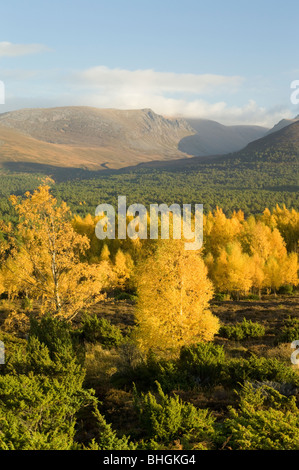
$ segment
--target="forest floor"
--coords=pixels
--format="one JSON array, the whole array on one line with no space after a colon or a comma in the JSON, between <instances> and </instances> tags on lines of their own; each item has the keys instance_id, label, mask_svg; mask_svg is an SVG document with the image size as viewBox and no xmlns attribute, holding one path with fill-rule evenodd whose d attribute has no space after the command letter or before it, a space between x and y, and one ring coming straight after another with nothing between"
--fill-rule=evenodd
<instances>
[{"instance_id":1,"label":"forest floor","mask_svg":"<svg viewBox=\"0 0 299 470\"><path fill-rule=\"evenodd\" d=\"M266 336L257 341L265 341L267 338L267 343L271 342L271 338L283 325L288 318L299 318L299 293L289 295L271 295L263 297L262 300L249 300L213 301L210 306L212 313L218 317L221 324L225 325L240 322L245 318L252 321L261 323L266 328ZM115 300L111 298L98 303L88 309L88 313L105 318L115 325L119 327L125 332L129 329L134 326L134 314L136 306L135 301L123 300ZM22 302L17 300L13 302L5 300L0 300L0 328L11 311L21 314L27 313L22 306ZM38 312L38 305L31 310L33 314ZM80 315L75 319L75 323L79 323L81 319Z\"/></svg>"},{"instance_id":2,"label":"forest floor","mask_svg":"<svg viewBox=\"0 0 299 470\"><path fill-rule=\"evenodd\" d=\"M218 301L212 302L210 307L213 314L219 318L221 324L225 325L240 322L245 318L252 321L261 323L266 328L266 335L258 340L250 339L248 343L265 342L269 345L277 332L284 324L288 318L299 318L299 293L291 295L273 295L265 296L262 300ZM91 308L91 313L105 318L125 331L129 327L134 326L134 318L135 304L131 301L121 300L117 301L111 300L100 303ZM221 341L219 337L217 341Z\"/></svg>"}]
</instances>

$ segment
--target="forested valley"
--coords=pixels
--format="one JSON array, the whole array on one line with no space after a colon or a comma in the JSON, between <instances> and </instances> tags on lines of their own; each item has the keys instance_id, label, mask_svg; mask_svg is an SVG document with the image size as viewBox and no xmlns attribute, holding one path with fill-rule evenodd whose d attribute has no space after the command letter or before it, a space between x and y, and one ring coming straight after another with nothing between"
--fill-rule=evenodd
<instances>
[{"instance_id":1,"label":"forested valley","mask_svg":"<svg viewBox=\"0 0 299 470\"><path fill-rule=\"evenodd\" d=\"M115 203L119 194L127 195L130 202L205 203L204 194L209 194L205 172L193 174L175 173L176 185L172 183L173 174L146 170L136 174L102 176L95 179L57 183L41 175L3 175L1 207L0 336L5 352L5 361L0 367L0 449L112 450L181 449L298 449L298 396L299 377L296 361L291 362L291 342L299 337L298 286L298 247L299 217L293 187L289 184L277 192L277 175L263 182L248 170L249 197L244 212L240 209L245 193L246 172L241 172L232 189L223 186L223 178L229 183L229 170L216 168L214 178L210 178L211 197L204 210L204 244L200 251L185 251L183 240L97 239L95 229L98 219L94 215L95 206L102 202ZM262 207L262 193L269 204ZM19 184L18 191L12 190L17 180ZM289 174L288 181L295 181L295 176Z\"/></svg>"}]
</instances>

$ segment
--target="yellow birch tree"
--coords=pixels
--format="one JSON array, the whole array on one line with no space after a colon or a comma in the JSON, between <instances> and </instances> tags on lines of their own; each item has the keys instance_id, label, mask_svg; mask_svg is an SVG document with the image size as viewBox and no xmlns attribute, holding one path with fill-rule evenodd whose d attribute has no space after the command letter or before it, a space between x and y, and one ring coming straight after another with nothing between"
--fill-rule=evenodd
<instances>
[{"instance_id":1,"label":"yellow birch tree","mask_svg":"<svg viewBox=\"0 0 299 470\"><path fill-rule=\"evenodd\" d=\"M71 320L82 309L103 298L102 290L107 280L106 263L94 264L82 263L81 258L89 247L89 241L87 237L76 233L72 226L70 210L65 203L58 204L57 200L50 194L50 189L47 185L39 187L33 194L26 193L25 198L20 201L14 195L10 198L19 218L16 229L16 242L6 263L6 268L10 273L9 282L13 282L19 289L25 289L31 298L42 299L43 310Z\"/></svg>"},{"instance_id":2,"label":"yellow birch tree","mask_svg":"<svg viewBox=\"0 0 299 470\"><path fill-rule=\"evenodd\" d=\"M144 262L138 272L138 299L136 315L137 323L136 338L142 350L146 352L150 350L161 356L176 355L182 346L191 344L196 342L212 340L219 327L219 320L209 311L209 302L213 295L213 289L211 281L207 278L207 269L199 253L185 250L182 240L160 240L155 253Z\"/></svg>"}]
</instances>

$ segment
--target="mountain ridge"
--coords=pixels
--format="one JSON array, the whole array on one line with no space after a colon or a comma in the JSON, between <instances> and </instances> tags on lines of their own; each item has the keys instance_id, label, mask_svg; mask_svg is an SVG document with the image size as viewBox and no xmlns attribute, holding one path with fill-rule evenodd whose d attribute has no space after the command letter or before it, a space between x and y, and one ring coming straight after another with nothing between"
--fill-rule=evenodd
<instances>
[{"instance_id":1,"label":"mountain ridge","mask_svg":"<svg viewBox=\"0 0 299 470\"><path fill-rule=\"evenodd\" d=\"M261 126L245 125L240 125L226 126L215 121L203 119L192 119L186 118L186 120L197 133L194 135L183 138L179 145L179 149L190 155L196 156L219 155L228 153L242 149L250 142L264 136L268 130L267 128Z\"/></svg>"},{"instance_id":2,"label":"mountain ridge","mask_svg":"<svg viewBox=\"0 0 299 470\"><path fill-rule=\"evenodd\" d=\"M189 157L178 149L178 142L185 136L194 132L188 124L179 119L170 120L154 113L148 109L134 111L104 110L88 107L65 107L61 108L35 109L27 109L4 114L0 116L0 162L12 159L16 161L30 160L30 150L35 155L40 154L40 163L49 163L62 166L71 166L75 165L99 170L104 165L111 168L116 168L144 161L159 159L163 155L164 159Z\"/></svg>"},{"instance_id":3,"label":"mountain ridge","mask_svg":"<svg viewBox=\"0 0 299 470\"><path fill-rule=\"evenodd\" d=\"M160 115L148 108L137 110L104 109L80 106L69 107L24 109L0 114L0 165L9 162L30 162L65 167L76 167L94 170L122 168L150 161L186 159L196 155L222 154L242 147L266 130L257 126L225 126L215 121L203 120L194 120L179 118L171 118ZM207 132L207 125L211 130ZM218 129L218 135L214 129Z\"/></svg>"},{"instance_id":4,"label":"mountain ridge","mask_svg":"<svg viewBox=\"0 0 299 470\"><path fill-rule=\"evenodd\" d=\"M281 120L268 131L266 135L276 132L290 125L299 120L299 115L292 119L283 119Z\"/></svg>"},{"instance_id":5,"label":"mountain ridge","mask_svg":"<svg viewBox=\"0 0 299 470\"><path fill-rule=\"evenodd\" d=\"M214 164L229 162L233 164L237 164L241 163L259 165L263 163L272 164L289 164L294 165L294 170L298 171L297 167L299 160L299 120L275 132L269 134L248 144L248 145L239 151L222 155L198 156L187 159L179 159L174 161L166 162L161 161L157 162L149 162L139 165L139 167L153 167L167 169L187 169L209 163Z\"/></svg>"}]
</instances>

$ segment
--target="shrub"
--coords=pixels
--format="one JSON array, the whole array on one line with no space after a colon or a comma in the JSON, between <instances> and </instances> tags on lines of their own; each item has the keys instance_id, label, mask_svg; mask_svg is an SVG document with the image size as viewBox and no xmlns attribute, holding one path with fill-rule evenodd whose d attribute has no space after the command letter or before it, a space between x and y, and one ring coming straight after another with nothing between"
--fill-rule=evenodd
<instances>
[{"instance_id":1,"label":"shrub","mask_svg":"<svg viewBox=\"0 0 299 470\"><path fill-rule=\"evenodd\" d=\"M123 342L123 337L120 328L111 324L109 321L103 318L98 318L97 315L92 316L86 315L83 321L81 328L81 338L88 342L93 343L100 343L103 348L110 349L118 346Z\"/></svg>"},{"instance_id":2,"label":"shrub","mask_svg":"<svg viewBox=\"0 0 299 470\"><path fill-rule=\"evenodd\" d=\"M159 358L153 353L149 353L145 359L137 355L137 351L131 348L131 361L128 357L125 362L123 352L126 352L130 343L124 343L121 347L122 355L120 359L117 372L112 378L112 382L118 386L132 386L133 382L137 384L139 389L146 390L154 386L156 381L160 383L163 389L167 392L177 388L188 388L190 385L190 381L186 370L182 371L178 366L177 361L173 359L166 360L168 359Z\"/></svg>"},{"instance_id":3,"label":"shrub","mask_svg":"<svg viewBox=\"0 0 299 470\"><path fill-rule=\"evenodd\" d=\"M299 326L295 326L291 327L283 327L278 337L278 342L281 343L291 342L299 339Z\"/></svg>"},{"instance_id":4,"label":"shrub","mask_svg":"<svg viewBox=\"0 0 299 470\"><path fill-rule=\"evenodd\" d=\"M229 418L225 420L223 441L232 449L237 450L298 450L299 446L299 411L296 405L295 397L287 398L272 388L267 386L263 386L258 389L251 384L246 383L242 388L238 395L240 401L238 409L230 408L230 414ZM229 443L227 439L228 434L230 437Z\"/></svg>"},{"instance_id":5,"label":"shrub","mask_svg":"<svg viewBox=\"0 0 299 470\"><path fill-rule=\"evenodd\" d=\"M11 356L3 375L0 376L0 449L23 450L65 450L75 448L75 429L77 412L88 403L94 402L93 393L83 389L84 371L78 363L76 358L69 349L66 355L66 350L62 349L54 353L33 334L28 341L26 350L15 351Z\"/></svg>"},{"instance_id":6,"label":"shrub","mask_svg":"<svg viewBox=\"0 0 299 470\"><path fill-rule=\"evenodd\" d=\"M291 285L284 285L280 286L280 287L278 291L279 294L292 294L293 292L293 286Z\"/></svg>"},{"instance_id":7,"label":"shrub","mask_svg":"<svg viewBox=\"0 0 299 470\"><path fill-rule=\"evenodd\" d=\"M21 304L21 308L26 311L28 311L32 310L33 306L33 300L26 296L26 297L23 298Z\"/></svg>"},{"instance_id":8,"label":"shrub","mask_svg":"<svg viewBox=\"0 0 299 470\"><path fill-rule=\"evenodd\" d=\"M251 337L256 338L261 337L265 335L265 330L264 326L257 322L253 322L244 318L243 322L232 325L222 325L219 331L219 335L228 339L241 340Z\"/></svg>"},{"instance_id":9,"label":"shrub","mask_svg":"<svg viewBox=\"0 0 299 470\"><path fill-rule=\"evenodd\" d=\"M122 371L118 371L112 378L112 382L118 386L131 386L134 381L140 389L145 390L153 386L156 380L163 385L163 389L168 392L175 389L189 390L195 387L201 387L219 385L235 387L247 381L270 381L284 384L299 385L299 377L296 371L290 366L274 358L269 358L253 356L248 359L242 358L226 358L223 347L212 343L204 343L182 348L179 359L175 360L164 360L158 359L153 355L148 356L147 360L139 362L135 367L129 367Z\"/></svg>"},{"instance_id":10,"label":"shrub","mask_svg":"<svg viewBox=\"0 0 299 470\"><path fill-rule=\"evenodd\" d=\"M34 337L36 338L48 348L51 357L54 358L56 354L60 354L64 351L73 350L73 344L71 334L71 324L64 320L60 320L49 315L46 315L40 319L42 320L38 320L32 317L30 320L30 325L29 338Z\"/></svg>"},{"instance_id":11,"label":"shrub","mask_svg":"<svg viewBox=\"0 0 299 470\"><path fill-rule=\"evenodd\" d=\"M175 389L179 389L188 390L200 386L210 386L220 383L225 379L225 354L222 346L216 345L212 343L201 343L190 346L185 346L181 348L179 359L168 359L159 358L153 353L148 354L146 360L141 360L134 366L124 368L120 368L112 378L113 383L118 386L130 386L133 382L137 384L139 389L145 390L153 386L157 380L164 391L169 392Z\"/></svg>"},{"instance_id":12,"label":"shrub","mask_svg":"<svg viewBox=\"0 0 299 470\"><path fill-rule=\"evenodd\" d=\"M74 358L83 365L85 357L85 352L83 347L80 343L77 332L73 330L71 324L65 320L56 318L49 315L46 315L39 320L32 317L30 321L29 339L35 337L44 345L48 348L51 360L54 360L58 355L61 361L67 364L70 358Z\"/></svg>"},{"instance_id":13,"label":"shrub","mask_svg":"<svg viewBox=\"0 0 299 470\"><path fill-rule=\"evenodd\" d=\"M21 358L25 354L26 350L27 341L24 339L5 332L5 333L0 330L0 341L4 342L5 352L5 364L1 364L0 369L0 375L6 373L10 370L11 366L11 360L18 354Z\"/></svg>"},{"instance_id":14,"label":"shrub","mask_svg":"<svg viewBox=\"0 0 299 470\"><path fill-rule=\"evenodd\" d=\"M7 334L1 336L9 350L9 360L1 370L0 381L0 450L76 450L82 448L96 450L133 450L136 446L126 437L118 437L115 432L99 412L93 390L84 389L85 371L78 362L77 358L73 351L72 341L69 335L71 331L68 325L64 325L56 319L45 319L41 322L33 322L31 332L28 341L15 339ZM94 410L95 424L88 422L88 431L79 422L79 413L84 414L89 409ZM83 441L92 441L83 447L80 443L80 428ZM63 340L67 341L64 348L59 342ZM40 341L39 337L45 341Z\"/></svg>"},{"instance_id":15,"label":"shrub","mask_svg":"<svg viewBox=\"0 0 299 470\"><path fill-rule=\"evenodd\" d=\"M251 293L249 293L242 299L247 300L257 301L260 300L260 299L259 295Z\"/></svg>"},{"instance_id":16,"label":"shrub","mask_svg":"<svg viewBox=\"0 0 299 470\"><path fill-rule=\"evenodd\" d=\"M192 378L192 382L202 385L212 385L218 383L221 379L222 372L225 360L225 353L222 346L216 345L212 343L200 343L188 347L184 347L181 349L178 366L181 371L186 371Z\"/></svg>"},{"instance_id":17,"label":"shrub","mask_svg":"<svg viewBox=\"0 0 299 470\"><path fill-rule=\"evenodd\" d=\"M128 300L134 302L138 299L137 295L125 292L120 292L115 295L115 300Z\"/></svg>"},{"instance_id":18,"label":"shrub","mask_svg":"<svg viewBox=\"0 0 299 470\"><path fill-rule=\"evenodd\" d=\"M299 339L299 319L297 318L288 318L286 321L279 334L277 340L278 343L282 343L291 342Z\"/></svg>"},{"instance_id":19,"label":"shrub","mask_svg":"<svg viewBox=\"0 0 299 470\"><path fill-rule=\"evenodd\" d=\"M42 380L38 377L28 377L24 375L14 376L9 375L0 378L0 395L1 399L0 416L1 423L0 440L0 450L42 450L54 448L58 450L70 448L74 437L74 410L65 394L63 390L56 387L47 379Z\"/></svg>"},{"instance_id":20,"label":"shrub","mask_svg":"<svg viewBox=\"0 0 299 470\"><path fill-rule=\"evenodd\" d=\"M214 295L213 300L215 301L219 301L219 302L223 301L227 301L230 300L230 295L226 293L222 293L216 292Z\"/></svg>"},{"instance_id":21,"label":"shrub","mask_svg":"<svg viewBox=\"0 0 299 470\"><path fill-rule=\"evenodd\" d=\"M164 394L160 384L156 381L157 389L157 397L150 392L139 395L134 386L134 404L139 416L140 422L144 429L143 436L147 439L153 440L158 443L162 443L167 444L179 439L185 448L195 448L204 441L207 442L214 432L214 419L207 409L198 409L190 403L184 403L177 395L171 396Z\"/></svg>"},{"instance_id":22,"label":"shrub","mask_svg":"<svg viewBox=\"0 0 299 470\"><path fill-rule=\"evenodd\" d=\"M136 449L136 445L129 441L129 437L123 436L120 438L118 438L116 432L112 429L111 424L107 424L107 423L104 417L96 407L94 414L97 422L97 426L96 435L92 440L88 447L84 448L87 450L132 450Z\"/></svg>"},{"instance_id":23,"label":"shrub","mask_svg":"<svg viewBox=\"0 0 299 470\"><path fill-rule=\"evenodd\" d=\"M247 360L242 358L240 359L232 359L225 364L226 377L225 382L231 385L235 385L239 383L243 383L247 381L260 381L258 382L271 381L287 384L298 385L299 381L299 376L293 369L275 358L270 358L270 359L262 357L253 356Z\"/></svg>"}]
</instances>

